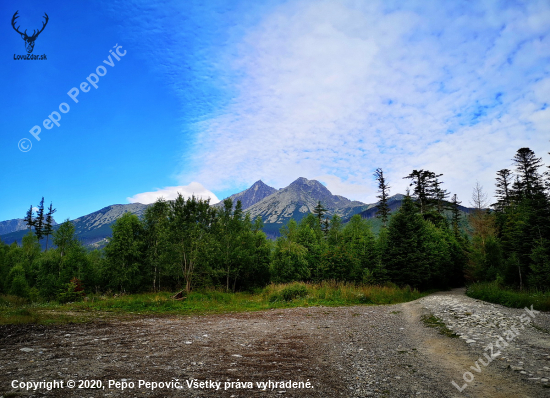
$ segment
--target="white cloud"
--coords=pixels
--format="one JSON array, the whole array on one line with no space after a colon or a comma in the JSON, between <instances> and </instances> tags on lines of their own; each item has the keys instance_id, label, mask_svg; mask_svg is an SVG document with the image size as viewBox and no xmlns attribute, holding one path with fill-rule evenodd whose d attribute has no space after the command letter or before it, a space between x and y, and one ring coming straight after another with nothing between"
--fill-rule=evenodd
<instances>
[{"instance_id":1,"label":"white cloud","mask_svg":"<svg viewBox=\"0 0 550 398\"><path fill-rule=\"evenodd\" d=\"M401 178L415 169L427 169L444 174L445 187L467 203L476 180L492 193L496 170L511 166L511 159L519 147L527 146L548 160L548 111L541 110L548 99L550 38L550 3L533 1L525 7L495 2L468 3L468 9L454 2L409 2L399 8L383 1L368 2L304 0L286 3L267 16L244 37L239 45L227 50L235 54L232 63L223 65L242 77L232 87L238 94L224 110L192 126L198 133L191 161L196 167L181 173L182 182L196 179L220 190L262 179L272 186L284 186L299 176L322 179L334 193L372 203L376 186L371 174L378 166L383 168L394 193L404 192L408 182Z\"/></svg>"},{"instance_id":2,"label":"white cloud","mask_svg":"<svg viewBox=\"0 0 550 398\"><path fill-rule=\"evenodd\" d=\"M188 198L193 195L198 198L205 199L210 199L210 203L213 204L220 202L216 195L207 189L201 184L197 182L193 182L185 186L177 186L167 187L151 192L140 193L126 199L131 203L137 203L148 204L153 203L158 199L162 197L166 200L175 200L180 192L184 198Z\"/></svg>"}]
</instances>

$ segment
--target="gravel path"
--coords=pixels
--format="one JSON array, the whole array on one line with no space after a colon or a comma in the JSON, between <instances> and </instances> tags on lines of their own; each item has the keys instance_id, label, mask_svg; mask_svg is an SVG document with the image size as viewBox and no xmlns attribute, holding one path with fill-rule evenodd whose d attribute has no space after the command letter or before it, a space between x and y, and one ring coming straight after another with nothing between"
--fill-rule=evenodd
<instances>
[{"instance_id":1,"label":"gravel path","mask_svg":"<svg viewBox=\"0 0 550 398\"><path fill-rule=\"evenodd\" d=\"M417 397L550 397L547 379L550 375L550 335L544 331L550 324L550 314L534 314L530 323L522 323L519 317L526 311L510 309L468 298L459 290L440 293L409 303L388 306L316 307L194 317L148 318L133 321L60 326L12 325L0 327L0 397L24 396L79 397ZM488 346L513 327L519 332L501 351L491 362L483 356ZM451 338L423 325L421 316L433 313L462 338ZM14 380L18 382L64 381L63 388L48 391L45 384L31 391L11 387ZM68 380L91 380L101 380L105 389L72 389L67 387ZM144 383L177 383L152 389L153 385L138 385ZM269 386L258 384L270 381L278 384ZM121 384L109 386L109 379ZM129 387L122 391L123 382Z\"/></svg>"}]
</instances>

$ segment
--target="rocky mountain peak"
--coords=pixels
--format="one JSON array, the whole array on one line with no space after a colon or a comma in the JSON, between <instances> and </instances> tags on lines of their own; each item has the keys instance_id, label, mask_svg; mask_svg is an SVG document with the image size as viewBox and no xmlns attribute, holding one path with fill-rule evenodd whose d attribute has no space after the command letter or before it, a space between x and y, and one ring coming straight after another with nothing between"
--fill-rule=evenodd
<instances>
[{"instance_id":1,"label":"rocky mountain peak","mask_svg":"<svg viewBox=\"0 0 550 398\"><path fill-rule=\"evenodd\" d=\"M244 210L259 202L273 193L277 192L277 189L274 188L267 185L260 180L257 180L252 186L245 190L229 197L233 202L233 206L236 206L237 201L241 201L242 206L243 210ZM213 206L220 208L224 207L223 200Z\"/></svg>"},{"instance_id":2,"label":"rocky mountain peak","mask_svg":"<svg viewBox=\"0 0 550 398\"><path fill-rule=\"evenodd\" d=\"M316 197L320 197L320 198L325 196L332 195L331 193L323 184L316 180L309 180L303 177L300 177L294 181L285 189L292 190L301 190L306 192Z\"/></svg>"}]
</instances>

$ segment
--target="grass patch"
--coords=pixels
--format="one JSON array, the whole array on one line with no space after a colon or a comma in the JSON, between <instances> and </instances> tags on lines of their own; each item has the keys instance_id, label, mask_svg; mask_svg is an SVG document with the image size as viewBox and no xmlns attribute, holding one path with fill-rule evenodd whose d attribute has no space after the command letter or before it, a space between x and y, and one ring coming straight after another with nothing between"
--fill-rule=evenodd
<instances>
[{"instance_id":1,"label":"grass patch","mask_svg":"<svg viewBox=\"0 0 550 398\"><path fill-rule=\"evenodd\" d=\"M526 291L519 291L500 287L498 284L494 283L478 283L470 285L466 291L466 295L473 298L513 308L522 308L526 307L531 308L532 304L534 309L541 311L550 311L550 292L543 292L534 290Z\"/></svg>"},{"instance_id":2,"label":"grass patch","mask_svg":"<svg viewBox=\"0 0 550 398\"><path fill-rule=\"evenodd\" d=\"M434 328L439 332L437 333L453 338L458 338L459 336L450 330L441 319L433 315L423 315L421 318L425 326L429 327Z\"/></svg>"},{"instance_id":3,"label":"grass patch","mask_svg":"<svg viewBox=\"0 0 550 398\"><path fill-rule=\"evenodd\" d=\"M327 281L315 284L309 283L272 284L254 293L246 292L229 293L214 289L194 291L188 294L186 300L173 300L171 292L148 293L127 295L89 295L88 300L65 304L53 303L31 303L25 300L9 296L0 296L0 324L29 323L51 324L56 323L88 322L94 320L108 320L112 318L132 318L147 315L198 315L220 313L254 311L278 308L317 306L343 306L367 304L393 304L415 300L429 294L412 289L382 286L376 286Z\"/></svg>"}]
</instances>

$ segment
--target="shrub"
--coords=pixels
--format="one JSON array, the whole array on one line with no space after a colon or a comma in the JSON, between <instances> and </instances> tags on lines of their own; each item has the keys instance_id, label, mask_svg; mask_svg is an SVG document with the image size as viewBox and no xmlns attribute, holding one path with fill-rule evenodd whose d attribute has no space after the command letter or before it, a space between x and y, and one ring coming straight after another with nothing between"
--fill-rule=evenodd
<instances>
[{"instance_id":1,"label":"shrub","mask_svg":"<svg viewBox=\"0 0 550 398\"><path fill-rule=\"evenodd\" d=\"M291 285L286 287L279 293L282 300L285 301L292 301L293 299L300 298L307 296L307 289L305 285L299 284L293 284Z\"/></svg>"},{"instance_id":2,"label":"shrub","mask_svg":"<svg viewBox=\"0 0 550 398\"><path fill-rule=\"evenodd\" d=\"M65 303L78 301L78 300L82 299L84 291L81 282L78 278L73 278L69 283L65 284L64 289L59 292L57 296L57 300L61 303Z\"/></svg>"}]
</instances>

